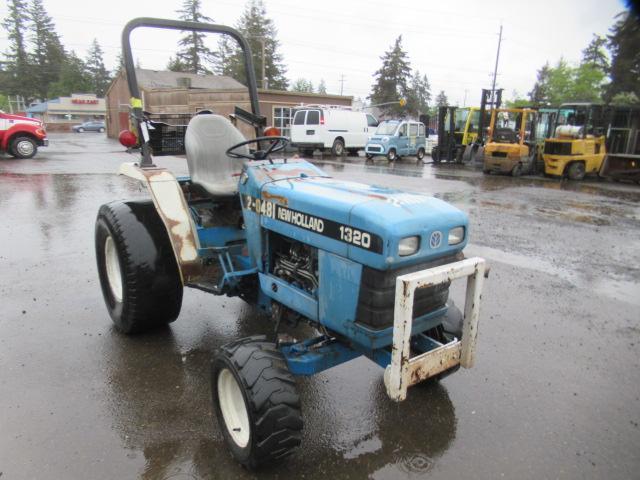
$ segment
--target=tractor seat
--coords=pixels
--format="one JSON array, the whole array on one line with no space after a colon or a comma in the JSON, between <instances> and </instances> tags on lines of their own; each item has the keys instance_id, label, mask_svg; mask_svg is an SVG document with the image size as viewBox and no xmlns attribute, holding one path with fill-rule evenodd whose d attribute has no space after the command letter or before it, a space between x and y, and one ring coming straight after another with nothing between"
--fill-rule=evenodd
<instances>
[{"instance_id":1,"label":"tractor seat","mask_svg":"<svg viewBox=\"0 0 640 480\"><path fill-rule=\"evenodd\" d=\"M242 169L242 161L228 157L225 152L234 145L246 140L242 134L229 120L222 116L214 114L195 115L189 122L185 136L185 145L188 168L192 183L200 187L213 197L228 197L237 193L238 178ZM248 147L239 148L237 152L249 154Z\"/></svg>"}]
</instances>

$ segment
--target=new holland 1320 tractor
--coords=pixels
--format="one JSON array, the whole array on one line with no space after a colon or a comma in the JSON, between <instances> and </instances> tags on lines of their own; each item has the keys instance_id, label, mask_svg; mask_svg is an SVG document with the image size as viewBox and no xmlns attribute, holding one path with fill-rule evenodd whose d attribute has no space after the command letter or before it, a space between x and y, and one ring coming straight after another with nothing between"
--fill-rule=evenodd
<instances>
[{"instance_id":1,"label":"new holland 1320 tractor","mask_svg":"<svg viewBox=\"0 0 640 480\"><path fill-rule=\"evenodd\" d=\"M392 401L405 400L408 387L473 365L485 261L479 258L464 258L462 252L468 240L468 216L444 202L428 196L337 180L305 160L274 157L289 142L286 137L264 136L265 119L260 115L252 57L246 40L235 30L225 26L144 18L130 21L123 31L123 49L128 83L132 96L132 119L140 139L141 161L121 165L120 173L138 180L149 190L150 201L111 202L100 207L95 230L97 261L103 296L116 328L126 334L138 333L175 321L179 314L185 285L218 295L237 296L264 312L265 321L275 321L274 341L263 336L245 337L220 348L213 359L211 375L213 410L233 457L250 468L288 456L300 443L303 423L295 376L314 374L363 355L384 368L384 384ZM242 46L252 113L237 109L235 115L254 126L256 138L247 140L227 118L213 113L193 116L186 129L185 142L189 177L176 178L170 171L154 166L149 146L149 125L143 114L129 39L131 32L139 26L227 34ZM277 334L280 323L306 321L315 333L299 340ZM468 278L463 313L448 300L450 282L457 278Z\"/></svg>"}]
</instances>

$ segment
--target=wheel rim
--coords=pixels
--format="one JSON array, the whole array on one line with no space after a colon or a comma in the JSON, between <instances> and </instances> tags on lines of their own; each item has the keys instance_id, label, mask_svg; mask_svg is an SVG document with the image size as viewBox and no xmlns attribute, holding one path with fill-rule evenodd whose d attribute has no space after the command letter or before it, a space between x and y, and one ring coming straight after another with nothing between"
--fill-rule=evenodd
<instances>
[{"instance_id":1,"label":"wheel rim","mask_svg":"<svg viewBox=\"0 0 640 480\"><path fill-rule=\"evenodd\" d=\"M32 154L34 150L34 147L32 143L28 141L24 140L17 143L16 148L17 152L22 156L28 156Z\"/></svg>"},{"instance_id":2,"label":"wheel rim","mask_svg":"<svg viewBox=\"0 0 640 480\"><path fill-rule=\"evenodd\" d=\"M104 249L106 272L109 286L114 299L118 302L122 302L123 291L121 271L120 264L115 244L111 236L107 236Z\"/></svg>"},{"instance_id":3,"label":"wheel rim","mask_svg":"<svg viewBox=\"0 0 640 480\"><path fill-rule=\"evenodd\" d=\"M226 428L232 439L239 447L244 448L248 444L250 435L249 418L244 399L240 388L234 376L229 369L225 368L218 375L217 386L219 403Z\"/></svg>"}]
</instances>

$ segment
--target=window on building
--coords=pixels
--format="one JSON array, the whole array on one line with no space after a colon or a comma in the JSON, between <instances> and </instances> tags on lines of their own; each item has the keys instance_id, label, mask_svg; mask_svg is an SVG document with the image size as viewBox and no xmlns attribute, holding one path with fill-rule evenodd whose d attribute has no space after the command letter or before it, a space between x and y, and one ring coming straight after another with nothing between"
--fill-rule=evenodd
<instances>
[{"instance_id":1,"label":"window on building","mask_svg":"<svg viewBox=\"0 0 640 480\"><path fill-rule=\"evenodd\" d=\"M292 109L287 107L273 107L273 124L281 131L281 135L284 136L290 137L290 129L292 114ZM302 117L304 120L304 113Z\"/></svg>"}]
</instances>

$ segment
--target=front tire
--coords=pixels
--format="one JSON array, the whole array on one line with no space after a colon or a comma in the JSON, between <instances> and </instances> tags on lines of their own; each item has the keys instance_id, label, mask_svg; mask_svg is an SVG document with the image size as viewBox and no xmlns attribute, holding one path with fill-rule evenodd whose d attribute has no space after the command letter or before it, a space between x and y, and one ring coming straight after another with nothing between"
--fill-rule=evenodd
<instances>
[{"instance_id":1,"label":"front tire","mask_svg":"<svg viewBox=\"0 0 640 480\"><path fill-rule=\"evenodd\" d=\"M178 317L181 308L183 288L177 264L166 230L151 200L138 202L114 202L100 206L95 228L95 235L97 266L103 295L108 310L117 330L126 334L140 333L170 323Z\"/></svg>"},{"instance_id":2,"label":"front tire","mask_svg":"<svg viewBox=\"0 0 640 480\"><path fill-rule=\"evenodd\" d=\"M341 157L344 156L345 152L345 148L344 141L338 138L336 140L335 138L331 151L333 156L337 157Z\"/></svg>"},{"instance_id":3,"label":"front tire","mask_svg":"<svg viewBox=\"0 0 640 480\"><path fill-rule=\"evenodd\" d=\"M85 131L84 128L78 128L77 131L79 133L83 133Z\"/></svg>"},{"instance_id":4,"label":"front tire","mask_svg":"<svg viewBox=\"0 0 640 480\"><path fill-rule=\"evenodd\" d=\"M21 136L11 140L10 149L10 154L14 157L20 159L29 159L35 156L37 152L37 145L35 141L31 138L26 136Z\"/></svg>"},{"instance_id":5,"label":"front tire","mask_svg":"<svg viewBox=\"0 0 640 480\"><path fill-rule=\"evenodd\" d=\"M586 173L585 170L585 166L583 162L574 162L568 167L567 172L569 179L579 181L584 179Z\"/></svg>"},{"instance_id":6,"label":"front tire","mask_svg":"<svg viewBox=\"0 0 640 480\"><path fill-rule=\"evenodd\" d=\"M397 154L395 149L390 149L387 155L387 158L389 162L393 162L397 160L398 158Z\"/></svg>"},{"instance_id":7,"label":"front tire","mask_svg":"<svg viewBox=\"0 0 640 480\"><path fill-rule=\"evenodd\" d=\"M273 343L267 342L264 336L245 338L222 347L213 360L211 377L213 408L226 442L236 460L249 468L253 468L280 460L289 455L300 445L303 425L299 397L296 390L294 377L289 371L283 355L278 351Z\"/></svg>"}]
</instances>

